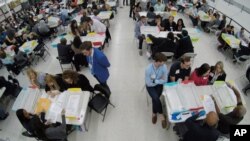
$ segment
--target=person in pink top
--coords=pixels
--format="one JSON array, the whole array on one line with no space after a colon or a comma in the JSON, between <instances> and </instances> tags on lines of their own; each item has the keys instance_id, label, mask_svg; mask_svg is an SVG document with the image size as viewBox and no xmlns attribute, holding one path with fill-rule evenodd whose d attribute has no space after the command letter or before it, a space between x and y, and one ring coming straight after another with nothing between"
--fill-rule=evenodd
<instances>
[{"instance_id":1,"label":"person in pink top","mask_svg":"<svg viewBox=\"0 0 250 141\"><path fill-rule=\"evenodd\" d=\"M198 69L197 67L191 74L190 80L193 80L195 84L196 85L198 86L207 85L209 80L208 77L209 77L210 67L207 63L202 64Z\"/></svg>"}]
</instances>

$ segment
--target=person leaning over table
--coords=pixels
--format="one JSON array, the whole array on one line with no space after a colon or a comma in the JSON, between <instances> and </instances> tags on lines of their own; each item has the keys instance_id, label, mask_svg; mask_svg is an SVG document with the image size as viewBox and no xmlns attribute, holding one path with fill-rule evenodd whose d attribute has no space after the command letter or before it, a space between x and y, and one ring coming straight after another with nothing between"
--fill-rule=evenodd
<instances>
[{"instance_id":1,"label":"person leaning over table","mask_svg":"<svg viewBox=\"0 0 250 141\"><path fill-rule=\"evenodd\" d=\"M106 36L105 43L108 43L109 40L111 40L111 36L109 30L106 26L107 25L105 25L101 22L95 19L91 19L89 16L87 19L87 23L89 24L90 28L91 31L97 33L105 33Z\"/></svg>"},{"instance_id":2,"label":"person leaning over table","mask_svg":"<svg viewBox=\"0 0 250 141\"><path fill-rule=\"evenodd\" d=\"M154 59L155 54L159 52L171 52L175 54L176 50L176 45L174 41L174 34L171 32L170 31L167 35L167 38L157 38L149 34L148 37L152 42L153 43L151 47L152 56Z\"/></svg>"},{"instance_id":3,"label":"person leaning over table","mask_svg":"<svg viewBox=\"0 0 250 141\"><path fill-rule=\"evenodd\" d=\"M216 129L216 125L217 125L219 119L217 114L215 113L217 112L211 112L207 113L206 117L201 125L199 122L197 124L197 119L200 117L205 115L206 114L204 110L197 113L193 113L192 116L185 121L185 126L187 127L188 131L184 134L183 139L179 140L182 141L217 141L217 140L219 137L219 133Z\"/></svg>"},{"instance_id":4,"label":"person leaning over table","mask_svg":"<svg viewBox=\"0 0 250 141\"><path fill-rule=\"evenodd\" d=\"M209 84L212 84L216 81L225 81L226 77L226 74L224 70L224 66L223 62L219 61L214 65L216 66L211 66L211 70L209 74Z\"/></svg>"},{"instance_id":5,"label":"person leaning over table","mask_svg":"<svg viewBox=\"0 0 250 141\"><path fill-rule=\"evenodd\" d=\"M233 111L227 114L223 114L221 113L217 103L213 96L212 98L215 104L216 111L219 117L219 121L217 129L223 134L229 134L230 132L230 126L232 125L236 125L241 121L242 121L247 111L245 107L242 102L241 95L240 97L240 92L232 85L231 84L226 82L227 86L231 89L232 89L236 97L237 102L237 106L233 109Z\"/></svg>"},{"instance_id":6,"label":"person leaning over table","mask_svg":"<svg viewBox=\"0 0 250 141\"><path fill-rule=\"evenodd\" d=\"M143 40L145 39L145 35L141 34L141 29L140 31L141 26L148 26L147 20L145 16L141 16L139 21L137 22L135 26L135 31L134 29L135 33L135 37L139 40L139 54L141 57L143 53L142 50Z\"/></svg>"},{"instance_id":7,"label":"person leaning over table","mask_svg":"<svg viewBox=\"0 0 250 141\"><path fill-rule=\"evenodd\" d=\"M227 34L231 34L231 26L229 25L227 25L225 29L224 27L221 32L220 33L220 34L217 39L219 41L220 45L219 44L218 49L225 48L227 45L227 43L223 40L222 35L223 33Z\"/></svg>"},{"instance_id":8,"label":"person leaning over table","mask_svg":"<svg viewBox=\"0 0 250 141\"><path fill-rule=\"evenodd\" d=\"M66 90L66 87L64 82L60 76L55 75L55 76L48 74L47 76L46 74L45 81L46 84L45 89L46 93L52 97L54 97L62 92Z\"/></svg>"},{"instance_id":9,"label":"person leaning over table","mask_svg":"<svg viewBox=\"0 0 250 141\"><path fill-rule=\"evenodd\" d=\"M67 70L63 72L62 77L65 83L66 87L66 89L71 88L81 88L82 91L88 91L93 92L94 90L92 86L90 84L89 80L82 74L80 74L72 70Z\"/></svg>"},{"instance_id":10,"label":"person leaning over table","mask_svg":"<svg viewBox=\"0 0 250 141\"><path fill-rule=\"evenodd\" d=\"M188 33L188 31L184 30L182 30L182 33L177 35L177 36L181 38L176 42L177 46L176 52L174 57L177 59L179 58L186 53L192 53L194 52L194 48L190 37Z\"/></svg>"},{"instance_id":11,"label":"person leaning over table","mask_svg":"<svg viewBox=\"0 0 250 141\"><path fill-rule=\"evenodd\" d=\"M155 55L154 62L147 66L149 67L146 68L145 75L146 88L148 92L148 93L152 99L152 107L153 111L152 118L152 123L155 124L156 124L157 120L157 113L158 115L159 113L162 124L162 127L165 128L167 127L166 117L164 116L162 108L162 104L160 98L160 97L162 94L163 88L163 84L167 82L168 80L168 73L167 66L164 64L167 59L167 57L161 53L158 53Z\"/></svg>"},{"instance_id":12,"label":"person leaning over table","mask_svg":"<svg viewBox=\"0 0 250 141\"><path fill-rule=\"evenodd\" d=\"M197 68L191 73L190 80L193 80L195 85L200 86L204 85L208 85L209 79L208 79L210 71L210 66L206 63L202 64L199 68Z\"/></svg>"},{"instance_id":13,"label":"person leaning over table","mask_svg":"<svg viewBox=\"0 0 250 141\"><path fill-rule=\"evenodd\" d=\"M38 72L31 68L28 68L27 71L27 75L29 79L31 86L33 86L39 88L45 88L46 83L45 82L45 76L47 75L46 73Z\"/></svg>"},{"instance_id":14,"label":"person leaning over table","mask_svg":"<svg viewBox=\"0 0 250 141\"><path fill-rule=\"evenodd\" d=\"M92 74L103 87L107 88L110 94L111 92L109 86L107 85L107 81L109 77L109 72L108 68L110 67L110 63L108 59L104 53L98 49L92 47L92 43L89 41L85 41L80 47L81 52L87 57L87 60L89 64L90 69Z\"/></svg>"},{"instance_id":15,"label":"person leaning over table","mask_svg":"<svg viewBox=\"0 0 250 141\"><path fill-rule=\"evenodd\" d=\"M179 80L183 81L188 80L189 80L190 75L191 71L191 61L190 57L183 56L185 57L182 57L180 61L174 62L171 66L169 76L169 82L175 82Z\"/></svg>"}]
</instances>

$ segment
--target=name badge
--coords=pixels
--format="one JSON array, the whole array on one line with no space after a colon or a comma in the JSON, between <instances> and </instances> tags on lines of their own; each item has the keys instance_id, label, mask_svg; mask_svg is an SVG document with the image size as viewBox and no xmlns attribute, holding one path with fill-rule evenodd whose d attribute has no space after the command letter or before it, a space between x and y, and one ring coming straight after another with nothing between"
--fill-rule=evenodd
<instances>
[{"instance_id":1,"label":"name badge","mask_svg":"<svg viewBox=\"0 0 250 141\"><path fill-rule=\"evenodd\" d=\"M156 75L154 74L152 74L151 77L151 79L156 79Z\"/></svg>"},{"instance_id":2,"label":"name badge","mask_svg":"<svg viewBox=\"0 0 250 141\"><path fill-rule=\"evenodd\" d=\"M179 74L180 72L179 68L178 70L176 70L175 74Z\"/></svg>"}]
</instances>

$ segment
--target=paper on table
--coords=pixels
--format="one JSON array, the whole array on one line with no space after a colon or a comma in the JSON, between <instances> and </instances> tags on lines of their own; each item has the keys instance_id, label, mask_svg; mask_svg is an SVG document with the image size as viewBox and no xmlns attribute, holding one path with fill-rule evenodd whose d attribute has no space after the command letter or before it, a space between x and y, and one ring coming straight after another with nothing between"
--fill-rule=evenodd
<instances>
[{"instance_id":1,"label":"paper on table","mask_svg":"<svg viewBox=\"0 0 250 141\"><path fill-rule=\"evenodd\" d=\"M210 96L208 95L206 95L204 96L203 105L206 112L206 113L210 113L208 112L214 111L215 113L216 109L215 111L215 106L214 102Z\"/></svg>"},{"instance_id":2,"label":"paper on table","mask_svg":"<svg viewBox=\"0 0 250 141\"><path fill-rule=\"evenodd\" d=\"M47 115L48 115L47 118L49 120L53 123L55 123L57 120L58 115L60 114L63 108L57 104L55 103L54 102L51 106L49 111Z\"/></svg>"},{"instance_id":3,"label":"paper on table","mask_svg":"<svg viewBox=\"0 0 250 141\"><path fill-rule=\"evenodd\" d=\"M80 95L76 95L72 94L74 95L70 95L68 99L68 102L66 108L66 117L77 117L78 115L79 105L81 96Z\"/></svg>"},{"instance_id":4,"label":"paper on table","mask_svg":"<svg viewBox=\"0 0 250 141\"><path fill-rule=\"evenodd\" d=\"M159 32L160 32L158 27L156 26L141 26L141 28L140 29L142 34L146 35L150 34L155 36L159 34Z\"/></svg>"}]
</instances>

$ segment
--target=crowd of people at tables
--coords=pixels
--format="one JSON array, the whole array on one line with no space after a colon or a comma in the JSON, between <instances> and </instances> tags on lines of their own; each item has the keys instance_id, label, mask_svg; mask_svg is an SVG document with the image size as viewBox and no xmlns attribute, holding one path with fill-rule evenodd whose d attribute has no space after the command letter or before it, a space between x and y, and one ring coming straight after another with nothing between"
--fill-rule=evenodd
<instances>
[{"instance_id":1,"label":"crowd of people at tables","mask_svg":"<svg viewBox=\"0 0 250 141\"><path fill-rule=\"evenodd\" d=\"M146 87L148 93L152 99L152 107L153 111L152 116L152 123L156 125L157 119L157 115L159 114L163 129L167 127L166 118L163 113L160 97L162 94L163 88L163 84L170 82L193 82L197 86L212 85L216 81L226 81L226 73L224 70L224 66L222 61L218 61L213 67L206 63L202 64L201 66L196 68L191 73L191 62L190 57L183 56L179 61L174 62L168 71L166 63L167 58L164 54L160 53L156 53L154 58L154 62L148 65L146 69L145 75ZM230 125L235 125L239 123L243 118L246 113L246 109L243 105L239 91L232 85L226 82L229 88L232 89L237 99L237 105L231 113L225 114L221 113L215 100L213 99L216 106L216 112L203 113L205 111L201 111L193 114L194 115L186 120L183 128L189 129L182 134L175 126L174 129L178 135L181 134L180 137L185 141L194 141L198 140L211 141L216 141L221 134L229 134L229 129ZM203 125L195 120L205 114L207 114L204 120ZM176 125L179 126L179 124ZM183 126L183 124L180 125Z\"/></svg>"}]
</instances>

